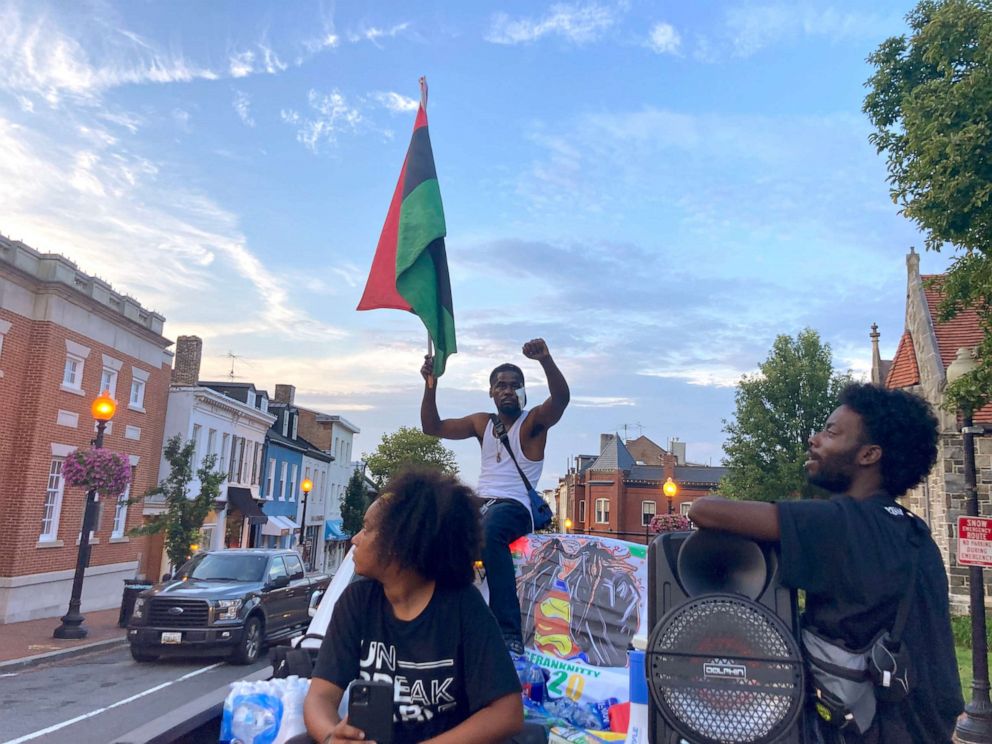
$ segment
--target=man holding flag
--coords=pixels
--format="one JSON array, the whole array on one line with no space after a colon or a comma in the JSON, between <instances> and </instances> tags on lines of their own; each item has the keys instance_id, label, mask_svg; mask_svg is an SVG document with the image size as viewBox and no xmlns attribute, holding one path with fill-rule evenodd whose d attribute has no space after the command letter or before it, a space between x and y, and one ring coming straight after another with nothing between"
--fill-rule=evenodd
<instances>
[{"instance_id":1,"label":"man holding flag","mask_svg":"<svg viewBox=\"0 0 992 744\"><path fill-rule=\"evenodd\" d=\"M509 544L532 531L533 523L528 492L521 471L535 488L541 476L548 430L560 420L571 397L567 382L551 356L544 339L533 339L523 345L523 356L541 363L550 391L550 397L531 411L527 411L523 372L516 365L505 363L495 368L491 374L489 395L495 404L497 415L481 412L455 419L441 419L438 412L434 376L435 360L428 354L421 370L425 385L421 409L422 430L427 434L449 439L477 438L481 444L482 460L477 492L486 502L483 517L483 558L489 590L490 607L498 622L508 649L512 654L523 655L520 606ZM502 424L510 450L506 449L496 430L496 419Z\"/></svg>"}]
</instances>

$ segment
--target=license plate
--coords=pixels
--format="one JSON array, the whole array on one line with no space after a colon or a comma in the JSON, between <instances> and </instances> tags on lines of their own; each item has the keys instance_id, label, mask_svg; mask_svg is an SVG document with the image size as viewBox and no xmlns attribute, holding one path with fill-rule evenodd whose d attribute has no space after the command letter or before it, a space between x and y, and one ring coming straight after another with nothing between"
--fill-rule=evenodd
<instances>
[{"instance_id":1,"label":"license plate","mask_svg":"<svg viewBox=\"0 0 992 744\"><path fill-rule=\"evenodd\" d=\"M174 645L181 644L182 638L182 632L163 632L161 635L161 643L167 645Z\"/></svg>"}]
</instances>

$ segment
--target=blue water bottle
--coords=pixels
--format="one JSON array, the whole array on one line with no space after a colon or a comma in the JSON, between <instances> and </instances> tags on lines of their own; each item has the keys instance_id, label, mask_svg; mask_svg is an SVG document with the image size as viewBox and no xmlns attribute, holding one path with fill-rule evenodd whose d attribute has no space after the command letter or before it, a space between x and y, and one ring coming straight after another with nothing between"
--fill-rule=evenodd
<instances>
[{"instance_id":1,"label":"blue water bottle","mask_svg":"<svg viewBox=\"0 0 992 744\"><path fill-rule=\"evenodd\" d=\"M545 699L545 680L543 672L540 666L532 663L526 673L526 681L527 693L530 700L538 704L543 704Z\"/></svg>"}]
</instances>

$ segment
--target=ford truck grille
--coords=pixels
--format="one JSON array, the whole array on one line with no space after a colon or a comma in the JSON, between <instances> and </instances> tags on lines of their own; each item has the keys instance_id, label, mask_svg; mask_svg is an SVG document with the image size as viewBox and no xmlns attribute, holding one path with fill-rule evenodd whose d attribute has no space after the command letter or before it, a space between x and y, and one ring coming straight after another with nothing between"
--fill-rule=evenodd
<instances>
[{"instance_id":1,"label":"ford truck grille","mask_svg":"<svg viewBox=\"0 0 992 744\"><path fill-rule=\"evenodd\" d=\"M167 598L152 598L148 618L148 624L160 627L203 627L208 624L209 614L209 606L206 601L185 599Z\"/></svg>"}]
</instances>

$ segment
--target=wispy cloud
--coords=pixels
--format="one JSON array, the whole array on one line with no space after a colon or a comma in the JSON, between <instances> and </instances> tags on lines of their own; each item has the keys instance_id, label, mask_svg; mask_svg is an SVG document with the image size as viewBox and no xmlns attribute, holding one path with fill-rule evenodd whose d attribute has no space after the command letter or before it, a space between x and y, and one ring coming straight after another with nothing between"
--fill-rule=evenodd
<instances>
[{"instance_id":1,"label":"wispy cloud","mask_svg":"<svg viewBox=\"0 0 992 744\"><path fill-rule=\"evenodd\" d=\"M243 91L237 90L232 104L241 121L247 126L251 127L255 127L255 122L251 114L251 102L249 96Z\"/></svg>"},{"instance_id":2,"label":"wispy cloud","mask_svg":"<svg viewBox=\"0 0 992 744\"><path fill-rule=\"evenodd\" d=\"M650 32L648 40L648 46L654 51L659 54L679 54L681 47L681 37L677 30L670 23L660 22L654 25Z\"/></svg>"},{"instance_id":3,"label":"wispy cloud","mask_svg":"<svg viewBox=\"0 0 992 744\"><path fill-rule=\"evenodd\" d=\"M597 40L606 31L616 24L624 7L612 7L592 2L582 3L560 3L553 5L543 17L538 18L528 17L512 18L506 13L500 12L493 16L485 39L492 43L510 45L533 42L547 36L557 36L575 44L584 44Z\"/></svg>"},{"instance_id":4,"label":"wispy cloud","mask_svg":"<svg viewBox=\"0 0 992 744\"><path fill-rule=\"evenodd\" d=\"M417 111L419 104L418 100L391 91L386 92L375 92L369 95L369 98L375 101L392 112L400 113Z\"/></svg>"},{"instance_id":5,"label":"wispy cloud","mask_svg":"<svg viewBox=\"0 0 992 744\"><path fill-rule=\"evenodd\" d=\"M410 22L403 22L387 28L373 26L361 27L348 33L348 38L350 42L355 43L362 41L368 41L376 44L380 39L394 37L410 28Z\"/></svg>"},{"instance_id":6,"label":"wispy cloud","mask_svg":"<svg viewBox=\"0 0 992 744\"><path fill-rule=\"evenodd\" d=\"M314 153L318 152L322 141L331 144L336 143L338 134L343 131L354 131L363 123L363 117L358 108L349 104L343 94L337 88L326 94L311 89L308 94L308 102L310 109L310 115L304 115L292 109L281 110L281 117L284 122L297 127L296 139Z\"/></svg>"}]
</instances>

